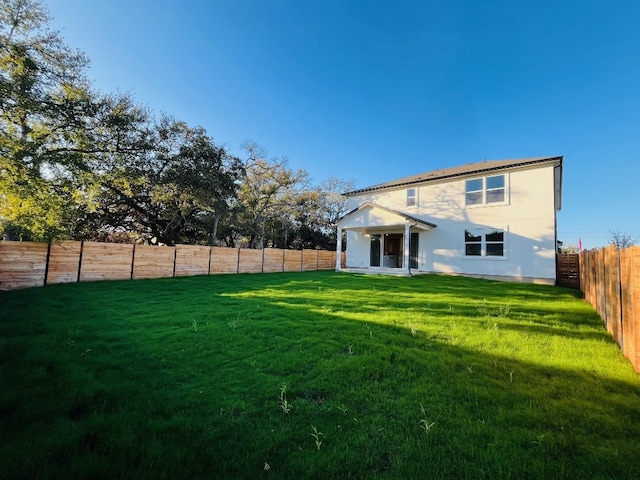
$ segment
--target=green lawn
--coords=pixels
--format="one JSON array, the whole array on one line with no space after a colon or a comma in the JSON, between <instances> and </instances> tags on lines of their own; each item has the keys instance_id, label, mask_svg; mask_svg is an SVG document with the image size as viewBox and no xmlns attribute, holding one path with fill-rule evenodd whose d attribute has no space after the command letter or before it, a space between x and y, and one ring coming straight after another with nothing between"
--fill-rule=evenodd
<instances>
[{"instance_id":1,"label":"green lawn","mask_svg":"<svg viewBox=\"0 0 640 480\"><path fill-rule=\"evenodd\" d=\"M316 272L308 273L221 276L62 285L0 293L0 478L30 478L209 478L364 478L533 478L640 478L640 379L609 336L591 307L570 289L442 276L390 277Z\"/></svg>"}]
</instances>

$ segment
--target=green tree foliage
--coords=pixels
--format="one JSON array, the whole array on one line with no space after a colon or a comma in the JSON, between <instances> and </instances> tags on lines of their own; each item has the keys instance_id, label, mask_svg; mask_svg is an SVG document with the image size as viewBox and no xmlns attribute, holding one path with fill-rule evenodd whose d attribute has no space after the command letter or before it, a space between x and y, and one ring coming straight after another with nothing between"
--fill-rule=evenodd
<instances>
[{"instance_id":1,"label":"green tree foliage","mask_svg":"<svg viewBox=\"0 0 640 480\"><path fill-rule=\"evenodd\" d=\"M355 189L355 185L353 180L345 180L335 177L331 177L321 184L319 188L322 193L319 198L320 202L319 208L321 219L321 229L327 235L329 243L326 247L332 249L336 247L337 229L337 223L339 219L348 213L347 201L344 194Z\"/></svg>"},{"instance_id":2,"label":"green tree foliage","mask_svg":"<svg viewBox=\"0 0 640 480\"><path fill-rule=\"evenodd\" d=\"M163 169L157 179L157 184L152 195L152 200L168 199L164 204L164 235L167 239L171 233L174 244L181 239L176 235L181 229L175 226L187 225L193 239L217 245L217 227L221 219L230 216L230 203L236 198L238 183L243 173L242 162L237 158L228 154L224 148L216 146L202 128L190 129L182 122L169 122L179 141L174 153L166 156Z\"/></svg>"},{"instance_id":3,"label":"green tree foliage","mask_svg":"<svg viewBox=\"0 0 640 480\"><path fill-rule=\"evenodd\" d=\"M76 155L66 149L74 128L90 107L88 84L84 77L84 70L88 62L82 54L66 47L57 33L46 30L48 15L39 3L28 0L2 0L0 8L0 217L5 229L35 240L45 240L66 235L74 220L74 212L79 200L74 176L70 174L77 159Z\"/></svg>"},{"instance_id":4,"label":"green tree foliage","mask_svg":"<svg viewBox=\"0 0 640 480\"><path fill-rule=\"evenodd\" d=\"M149 242L245 245L255 248L274 246L289 248L329 247L335 240L334 225L344 206L337 189L343 185L335 179L320 187L312 187L308 171L288 169L286 160L268 160L261 148L254 144L246 145L248 158L243 162L215 144L202 127L192 127L168 116L155 117L148 109L137 105L129 95L106 95L93 91L85 75L88 61L84 55L67 47L58 33L47 30L48 15L40 3L33 0L0 0L0 236L29 240L48 241L67 238Z\"/></svg>"},{"instance_id":5,"label":"green tree foliage","mask_svg":"<svg viewBox=\"0 0 640 480\"><path fill-rule=\"evenodd\" d=\"M87 63L84 56L67 48L58 34L45 29L49 17L40 4L29 0L2 0L0 31L0 103L2 107L0 138L0 219L4 233L29 239L46 241L58 238L100 238L122 230L138 238L154 238L165 243L213 241L220 217L227 213L229 200L235 196L236 182L242 172L240 162L215 145L201 127L191 128L184 123L164 116L157 123L149 111L135 104L128 95L100 95L91 91L84 75Z\"/></svg>"},{"instance_id":6,"label":"green tree foliage","mask_svg":"<svg viewBox=\"0 0 640 480\"><path fill-rule=\"evenodd\" d=\"M245 174L239 193L235 213L235 230L229 229L236 242L240 241L253 248L262 248L266 246L280 248L336 248L336 221L346 213L346 200L343 193L353 189L353 182L331 178L317 186L313 186L308 172L303 169L293 170L288 167L286 159L268 159L265 150L254 143L245 144L247 155L245 163Z\"/></svg>"},{"instance_id":7,"label":"green tree foliage","mask_svg":"<svg viewBox=\"0 0 640 480\"><path fill-rule=\"evenodd\" d=\"M288 168L286 159L267 159L265 150L253 143L244 145L248 155L244 165L245 173L239 192L236 208L236 221L238 233L242 236L251 248L262 248L266 246L274 246L276 231L284 231L296 222L296 208L303 208L306 199L311 193L309 173L301 169L294 171Z\"/></svg>"},{"instance_id":8,"label":"green tree foliage","mask_svg":"<svg viewBox=\"0 0 640 480\"><path fill-rule=\"evenodd\" d=\"M138 106L127 96L103 98L91 128L84 130L80 150L85 160L83 174L96 193L94 200L79 223L82 230L77 233L84 238L103 238L113 232L129 232L133 239L166 243L215 243L216 227L221 217L227 214L229 203L235 196L238 180L242 174L241 162L216 145L201 127L192 128L183 122L164 116L157 123L149 112Z\"/></svg>"},{"instance_id":9,"label":"green tree foliage","mask_svg":"<svg viewBox=\"0 0 640 480\"><path fill-rule=\"evenodd\" d=\"M216 146L201 127L191 128L184 123L164 116L158 124L137 128L141 135L137 146L119 151L117 155L106 155L93 174L101 188L98 211L88 216L90 231L104 232L121 230L131 232L139 238L170 244L183 243L216 243L216 231L219 221L228 214L229 202L236 196L237 182L243 172L240 160L228 154L224 148ZM146 122L145 117L139 117L136 122Z\"/></svg>"}]
</instances>

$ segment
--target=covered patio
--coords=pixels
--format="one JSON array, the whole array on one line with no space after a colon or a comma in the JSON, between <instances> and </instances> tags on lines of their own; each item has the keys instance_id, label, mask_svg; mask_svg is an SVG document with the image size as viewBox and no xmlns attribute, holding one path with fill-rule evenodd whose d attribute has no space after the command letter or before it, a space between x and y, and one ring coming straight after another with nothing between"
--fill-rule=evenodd
<instances>
[{"instance_id":1,"label":"covered patio","mask_svg":"<svg viewBox=\"0 0 640 480\"><path fill-rule=\"evenodd\" d=\"M340 263L336 261L336 270L359 271L366 273L383 273L408 275L414 269L418 269L419 233L436 228L435 224L420 219L370 202L366 202L345 215L338 223L338 236L337 251L342 252L342 232L354 232L370 239L368 243L369 257L368 266L355 266L347 264L345 269L341 268ZM357 248L366 248L362 242ZM361 250L360 255L365 254Z\"/></svg>"}]
</instances>

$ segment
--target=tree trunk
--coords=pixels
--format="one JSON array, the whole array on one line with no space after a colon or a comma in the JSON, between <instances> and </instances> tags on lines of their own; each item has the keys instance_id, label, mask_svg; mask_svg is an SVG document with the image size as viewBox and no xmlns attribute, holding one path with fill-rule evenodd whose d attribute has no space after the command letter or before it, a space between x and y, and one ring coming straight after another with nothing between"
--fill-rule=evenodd
<instances>
[{"instance_id":1,"label":"tree trunk","mask_svg":"<svg viewBox=\"0 0 640 480\"><path fill-rule=\"evenodd\" d=\"M217 232L219 220L219 216L214 217L214 222L212 231L210 239L210 246L214 246L217 245Z\"/></svg>"},{"instance_id":2,"label":"tree trunk","mask_svg":"<svg viewBox=\"0 0 640 480\"><path fill-rule=\"evenodd\" d=\"M259 249L261 249L261 251L264 247L265 231L266 225L264 222L262 225L260 239L260 244Z\"/></svg>"}]
</instances>

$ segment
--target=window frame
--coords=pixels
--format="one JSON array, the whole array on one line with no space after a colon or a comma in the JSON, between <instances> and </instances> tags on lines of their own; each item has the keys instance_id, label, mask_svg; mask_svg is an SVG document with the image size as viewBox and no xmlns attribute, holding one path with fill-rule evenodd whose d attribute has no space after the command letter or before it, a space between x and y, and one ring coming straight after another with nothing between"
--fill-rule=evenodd
<instances>
[{"instance_id":1,"label":"window frame","mask_svg":"<svg viewBox=\"0 0 640 480\"><path fill-rule=\"evenodd\" d=\"M490 206L507 205L509 197L509 177L508 172L470 178L466 179L464 185L465 208L474 208L484 206ZM500 177L503 177L502 186L497 187L493 186L489 187L489 180ZM491 199L496 193L502 191L502 200L494 200ZM470 190L470 186L472 187L474 182L480 182L481 188L475 188ZM476 201L470 201L470 197L480 199Z\"/></svg>"},{"instance_id":2,"label":"window frame","mask_svg":"<svg viewBox=\"0 0 640 480\"><path fill-rule=\"evenodd\" d=\"M468 259L501 260L506 260L508 256L507 239L508 241L508 229L497 227L493 228L472 226L464 227L463 240L463 258ZM498 245L502 246L501 255L491 253L491 249ZM489 238L492 236L500 233L502 239ZM480 248L479 253L468 253L471 251L477 251L478 245ZM469 250L470 246L474 250Z\"/></svg>"},{"instance_id":3,"label":"window frame","mask_svg":"<svg viewBox=\"0 0 640 480\"><path fill-rule=\"evenodd\" d=\"M483 237L482 229L476 228L470 228L464 230L464 245L465 257L482 257L482 235ZM480 249L477 254L473 253L469 253L469 247L476 247L480 245Z\"/></svg>"},{"instance_id":4,"label":"window frame","mask_svg":"<svg viewBox=\"0 0 640 480\"><path fill-rule=\"evenodd\" d=\"M409 187L406 191L406 207L411 208L417 207L418 203L418 188L416 187ZM413 191L413 195L409 195L411 191ZM412 203L409 202L412 201Z\"/></svg>"},{"instance_id":5,"label":"window frame","mask_svg":"<svg viewBox=\"0 0 640 480\"><path fill-rule=\"evenodd\" d=\"M505 233L504 229L494 228L496 229L487 229L484 234L485 256L490 257L498 257L503 258L505 255ZM501 245L501 254L497 255L489 252L490 250L490 246L495 246L497 245ZM489 235L494 235L499 234L502 238L498 240L494 239L489 239Z\"/></svg>"},{"instance_id":6,"label":"window frame","mask_svg":"<svg viewBox=\"0 0 640 480\"><path fill-rule=\"evenodd\" d=\"M506 175L502 174L498 175L485 176L485 187L484 191L485 201L486 204L503 204L506 199ZM489 187L489 180L494 178L498 178L502 176L502 186L498 187ZM490 193L499 192L497 191L502 191L502 199L498 201L490 201L489 198Z\"/></svg>"}]
</instances>

